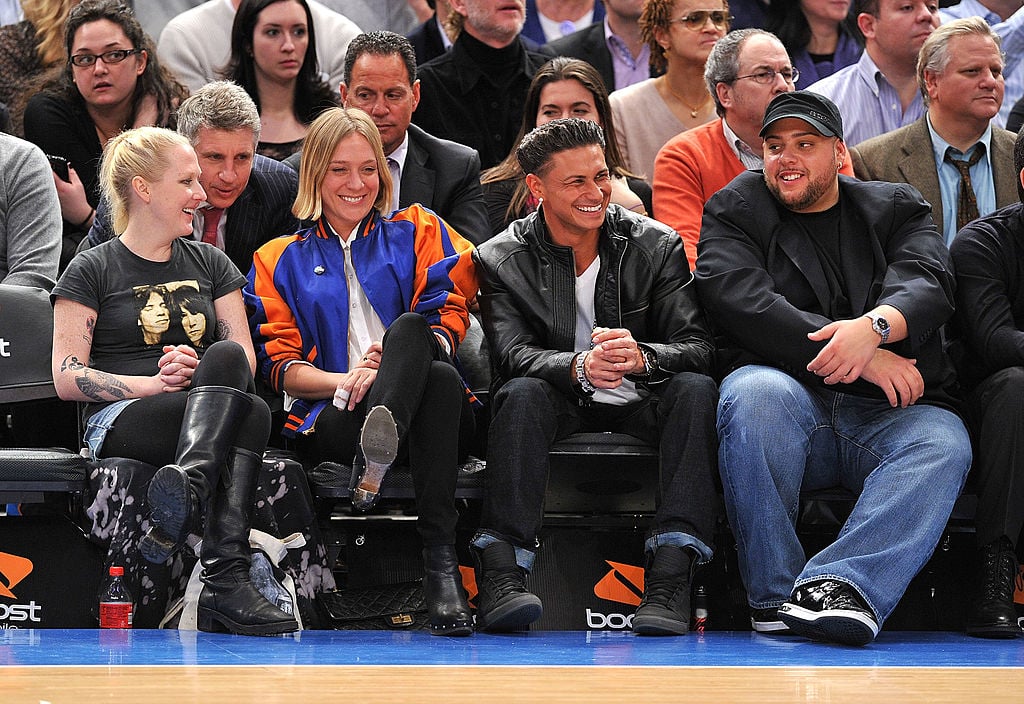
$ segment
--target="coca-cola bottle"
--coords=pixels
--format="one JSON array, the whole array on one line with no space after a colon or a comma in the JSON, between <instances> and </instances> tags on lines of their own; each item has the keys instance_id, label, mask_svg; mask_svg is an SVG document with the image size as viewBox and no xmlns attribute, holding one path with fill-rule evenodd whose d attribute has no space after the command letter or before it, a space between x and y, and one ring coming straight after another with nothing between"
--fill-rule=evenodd
<instances>
[{"instance_id":1,"label":"coca-cola bottle","mask_svg":"<svg viewBox=\"0 0 1024 704\"><path fill-rule=\"evenodd\" d=\"M132 628L133 618L133 601L132 596L123 579L124 568L120 566L112 566L109 570L109 577L100 590L99 605L99 620L100 628L123 629Z\"/></svg>"}]
</instances>

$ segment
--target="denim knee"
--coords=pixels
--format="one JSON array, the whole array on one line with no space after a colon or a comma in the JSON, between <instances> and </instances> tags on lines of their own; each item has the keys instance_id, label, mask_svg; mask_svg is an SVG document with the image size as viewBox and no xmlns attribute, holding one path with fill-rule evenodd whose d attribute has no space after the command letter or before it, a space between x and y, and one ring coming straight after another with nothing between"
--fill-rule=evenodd
<instances>
[{"instance_id":1,"label":"denim knee","mask_svg":"<svg viewBox=\"0 0 1024 704\"><path fill-rule=\"evenodd\" d=\"M763 421L777 418L780 410L806 404L810 392L803 384L788 374L776 368L758 365L748 365L735 370L723 379L720 389L718 424L719 432L729 422L751 424L753 428L761 425Z\"/></svg>"},{"instance_id":2,"label":"denim knee","mask_svg":"<svg viewBox=\"0 0 1024 704\"><path fill-rule=\"evenodd\" d=\"M520 408L539 408L549 405L548 389L552 388L549 383L541 379L530 377L516 377L503 384L495 395L494 406L496 412L507 404Z\"/></svg>"}]
</instances>

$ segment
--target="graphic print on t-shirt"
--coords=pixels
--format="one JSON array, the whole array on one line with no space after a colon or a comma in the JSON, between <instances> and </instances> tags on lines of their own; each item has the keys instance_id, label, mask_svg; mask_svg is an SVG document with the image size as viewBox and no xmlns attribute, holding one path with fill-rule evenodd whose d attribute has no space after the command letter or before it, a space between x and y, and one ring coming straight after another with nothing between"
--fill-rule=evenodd
<instances>
[{"instance_id":1,"label":"graphic print on t-shirt","mask_svg":"<svg viewBox=\"0 0 1024 704\"><path fill-rule=\"evenodd\" d=\"M177 331L182 330L191 345L195 347L206 346L207 330L212 335L215 319L211 302L200 294L198 280L185 280L133 287L135 309L137 314L137 325L145 345L163 345L165 341L179 337Z\"/></svg>"}]
</instances>

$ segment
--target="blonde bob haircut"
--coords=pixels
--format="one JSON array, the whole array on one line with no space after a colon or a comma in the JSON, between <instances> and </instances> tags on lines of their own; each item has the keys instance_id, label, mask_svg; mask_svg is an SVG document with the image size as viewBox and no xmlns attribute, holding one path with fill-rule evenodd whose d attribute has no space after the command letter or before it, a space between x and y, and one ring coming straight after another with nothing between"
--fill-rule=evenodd
<instances>
[{"instance_id":1,"label":"blonde bob haircut","mask_svg":"<svg viewBox=\"0 0 1024 704\"><path fill-rule=\"evenodd\" d=\"M133 179L138 176L150 182L158 180L170 166L173 147L183 146L191 150L192 146L185 137L170 129L147 126L122 132L111 139L104 149L100 169L100 181L102 197L109 206L114 233L123 234L128 224Z\"/></svg>"},{"instance_id":2,"label":"blonde bob haircut","mask_svg":"<svg viewBox=\"0 0 1024 704\"><path fill-rule=\"evenodd\" d=\"M293 214L300 220L318 220L322 214L322 198L321 187L338 145L344 139L353 134L362 135L369 143L375 155L380 187L374 206L381 213L389 213L393 190L393 183L383 150L379 131L369 116L361 110L340 108L327 109L319 115L311 125L304 140L300 165L298 193L292 209Z\"/></svg>"}]
</instances>

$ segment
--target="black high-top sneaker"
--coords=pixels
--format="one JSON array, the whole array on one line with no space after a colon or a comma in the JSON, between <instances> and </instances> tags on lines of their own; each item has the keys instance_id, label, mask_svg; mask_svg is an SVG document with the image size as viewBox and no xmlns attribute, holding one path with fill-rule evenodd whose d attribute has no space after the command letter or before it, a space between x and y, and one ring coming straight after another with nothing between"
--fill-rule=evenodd
<instances>
[{"instance_id":1,"label":"black high-top sneaker","mask_svg":"<svg viewBox=\"0 0 1024 704\"><path fill-rule=\"evenodd\" d=\"M516 563L514 546L505 542L495 542L482 549L472 548L476 566L478 592L476 622L477 629L489 632L506 632L522 630L541 617L543 610L541 600L527 590L525 585L526 571Z\"/></svg>"}]
</instances>

